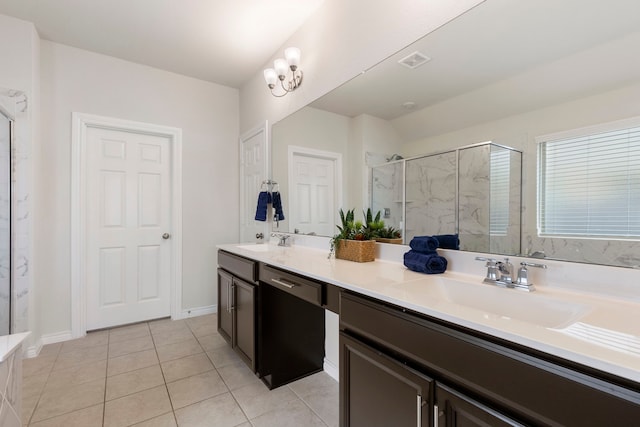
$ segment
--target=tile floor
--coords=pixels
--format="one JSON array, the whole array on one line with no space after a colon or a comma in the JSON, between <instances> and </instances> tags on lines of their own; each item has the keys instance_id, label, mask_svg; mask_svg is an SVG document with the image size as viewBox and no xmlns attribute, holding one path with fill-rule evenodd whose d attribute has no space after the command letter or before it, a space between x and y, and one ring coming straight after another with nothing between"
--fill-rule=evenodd
<instances>
[{"instance_id":1,"label":"tile floor","mask_svg":"<svg viewBox=\"0 0 640 427\"><path fill-rule=\"evenodd\" d=\"M338 425L338 383L322 372L271 391L241 361L217 332L215 314L176 321L165 319L89 333L85 338L45 346L38 357L23 361L23 426L35 427L150 426L240 426L245 427L279 426L329 427Z\"/></svg>"}]
</instances>

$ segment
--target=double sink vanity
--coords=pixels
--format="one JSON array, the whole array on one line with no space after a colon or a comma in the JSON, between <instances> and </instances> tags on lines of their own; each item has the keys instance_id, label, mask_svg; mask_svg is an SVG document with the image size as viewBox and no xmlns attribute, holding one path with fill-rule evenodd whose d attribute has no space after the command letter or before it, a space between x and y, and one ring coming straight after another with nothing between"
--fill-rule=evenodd
<instances>
[{"instance_id":1,"label":"double sink vanity","mask_svg":"<svg viewBox=\"0 0 640 427\"><path fill-rule=\"evenodd\" d=\"M328 251L299 246L281 247L271 244L254 245L220 245L218 254L219 276L219 330L270 389L323 369L325 338L335 331L325 331L325 309L339 314L340 426L524 425L632 425L640 420L640 326L633 322L640 308L637 302L543 286L530 293L482 284L482 268L479 263L477 277L452 271L431 276L410 272L401 263L382 260L362 264L327 258Z\"/></svg>"}]
</instances>

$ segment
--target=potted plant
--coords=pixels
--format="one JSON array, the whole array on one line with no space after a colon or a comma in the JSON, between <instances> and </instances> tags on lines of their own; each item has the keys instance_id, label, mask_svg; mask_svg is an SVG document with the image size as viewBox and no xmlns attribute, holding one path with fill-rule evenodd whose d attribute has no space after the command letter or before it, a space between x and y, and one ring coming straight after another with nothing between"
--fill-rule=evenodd
<instances>
[{"instance_id":1,"label":"potted plant","mask_svg":"<svg viewBox=\"0 0 640 427\"><path fill-rule=\"evenodd\" d=\"M366 223L366 227L373 239L381 243L385 243L402 244L402 239L401 232L392 227L386 227L384 221L380 219L381 213L379 210L374 217L370 208L368 208L366 212L364 212Z\"/></svg>"},{"instance_id":2,"label":"potted plant","mask_svg":"<svg viewBox=\"0 0 640 427\"><path fill-rule=\"evenodd\" d=\"M359 262L367 262L375 260L375 242L370 229L361 221L355 221L354 209L349 210L345 213L341 208L339 212L341 224L337 226L339 232L331 238L331 248L330 255L335 253L336 258Z\"/></svg>"}]
</instances>

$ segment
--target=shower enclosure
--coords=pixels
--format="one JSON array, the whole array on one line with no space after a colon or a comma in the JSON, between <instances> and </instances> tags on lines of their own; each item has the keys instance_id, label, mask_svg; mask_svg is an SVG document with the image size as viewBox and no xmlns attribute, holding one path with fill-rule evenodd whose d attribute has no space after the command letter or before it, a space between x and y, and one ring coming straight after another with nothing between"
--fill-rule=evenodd
<instances>
[{"instance_id":1,"label":"shower enclosure","mask_svg":"<svg viewBox=\"0 0 640 427\"><path fill-rule=\"evenodd\" d=\"M4 115L0 108L0 336L9 334L11 331L11 301L12 297L11 286L11 168L11 143L12 123L7 116Z\"/></svg>"}]
</instances>

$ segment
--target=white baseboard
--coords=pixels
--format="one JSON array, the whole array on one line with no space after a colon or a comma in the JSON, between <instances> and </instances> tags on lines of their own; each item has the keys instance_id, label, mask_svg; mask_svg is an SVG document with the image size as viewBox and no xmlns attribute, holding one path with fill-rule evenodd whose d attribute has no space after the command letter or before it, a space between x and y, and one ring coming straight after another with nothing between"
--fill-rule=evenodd
<instances>
[{"instance_id":1,"label":"white baseboard","mask_svg":"<svg viewBox=\"0 0 640 427\"><path fill-rule=\"evenodd\" d=\"M212 306L207 306L187 309L182 311L181 316L182 319L204 315L217 313L217 305L210 305Z\"/></svg>"},{"instance_id":2,"label":"white baseboard","mask_svg":"<svg viewBox=\"0 0 640 427\"><path fill-rule=\"evenodd\" d=\"M326 373L335 380L339 382L339 368L334 363L330 361L326 358L324 358L323 368Z\"/></svg>"},{"instance_id":3,"label":"white baseboard","mask_svg":"<svg viewBox=\"0 0 640 427\"><path fill-rule=\"evenodd\" d=\"M44 345L67 341L73 339L71 331L64 331L60 332L44 335L32 345L24 350L24 357L29 358L37 357L41 350Z\"/></svg>"}]
</instances>

